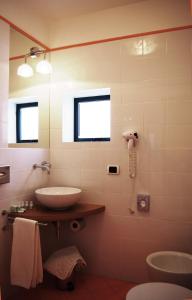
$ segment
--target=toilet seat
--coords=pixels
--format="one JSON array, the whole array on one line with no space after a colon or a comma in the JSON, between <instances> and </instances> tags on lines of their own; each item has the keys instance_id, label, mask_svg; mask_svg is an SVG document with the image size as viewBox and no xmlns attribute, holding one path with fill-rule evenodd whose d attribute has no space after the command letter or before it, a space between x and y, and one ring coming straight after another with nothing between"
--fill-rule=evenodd
<instances>
[{"instance_id":1,"label":"toilet seat","mask_svg":"<svg viewBox=\"0 0 192 300\"><path fill-rule=\"evenodd\" d=\"M150 283L141 284L133 288L127 293L126 300L184 300L184 299L188 300L192 300L192 290L186 288L178 285L168 283L152 282Z\"/></svg>"}]
</instances>

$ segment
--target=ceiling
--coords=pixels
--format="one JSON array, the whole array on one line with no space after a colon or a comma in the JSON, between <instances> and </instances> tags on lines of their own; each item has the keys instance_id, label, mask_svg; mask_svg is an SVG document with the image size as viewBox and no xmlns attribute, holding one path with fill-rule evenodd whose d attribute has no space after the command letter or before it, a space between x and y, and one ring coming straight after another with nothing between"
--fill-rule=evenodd
<instances>
[{"instance_id":1,"label":"ceiling","mask_svg":"<svg viewBox=\"0 0 192 300\"><path fill-rule=\"evenodd\" d=\"M121 6L128 4L144 1L145 0L31 0L33 1L27 0L19 0L17 5L21 5L23 9L29 10L42 18L48 19L49 21L53 21L58 20L64 18L69 18L77 16L84 14L92 13L97 11L116 7ZM9 2L15 2L16 0L12 0Z\"/></svg>"}]
</instances>

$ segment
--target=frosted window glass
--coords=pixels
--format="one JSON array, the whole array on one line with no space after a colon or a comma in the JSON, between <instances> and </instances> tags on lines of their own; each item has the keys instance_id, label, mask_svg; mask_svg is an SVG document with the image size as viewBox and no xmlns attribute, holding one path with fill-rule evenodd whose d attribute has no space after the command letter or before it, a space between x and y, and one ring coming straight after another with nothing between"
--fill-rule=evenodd
<instances>
[{"instance_id":1,"label":"frosted window glass","mask_svg":"<svg viewBox=\"0 0 192 300\"><path fill-rule=\"evenodd\" d=\"M110 136L110 101L91 101L89 102L83 102L79 103L79 138L109 138Z\"/></svg>"},{"instance_id":2,"label":"frosted window glass","mask_svg":"<svg viewBox=\"0 0 192 300\"><path fill-rule=\"evenodd\" d=\"M38 111L38 107L27 107L21 109L20 119L21 129L21 140L38 140L38 132L39 122Z\"/></svg>"}]
</instances>

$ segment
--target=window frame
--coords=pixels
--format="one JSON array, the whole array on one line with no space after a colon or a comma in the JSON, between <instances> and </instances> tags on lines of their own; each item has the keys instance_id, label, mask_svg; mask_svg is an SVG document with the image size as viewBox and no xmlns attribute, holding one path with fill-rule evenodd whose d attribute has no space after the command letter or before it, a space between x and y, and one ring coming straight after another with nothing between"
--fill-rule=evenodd
<instances>
[{"instance_id":1,"label":"window frame","mask_svg":"<svg viewBox=\"0 0 192 300\"><path fill-rule=\"evenodd\" d=\"M110 95L101 95L97 96L79 97L75 97L74 100L74 142L85 142L106 141L110 141L110 137L102 138L81 138L77 137L79 136L80 118L79 111L79 103L85 102L104 101L110 101Z\"/></svg>"},{"instance_id":2,"label":"window frame","mask_svg":"<svg viewBox=\"0 0 192 300\"><path fill-rule=\"evenodd\" d=\"M38 143L38 139L33 139L25 140L21 139L21 112L22 108L34 107L38 107L38 102L30 102L26 103L17 103L16 106L16 143Z\"/></svg>"}]
</instances>

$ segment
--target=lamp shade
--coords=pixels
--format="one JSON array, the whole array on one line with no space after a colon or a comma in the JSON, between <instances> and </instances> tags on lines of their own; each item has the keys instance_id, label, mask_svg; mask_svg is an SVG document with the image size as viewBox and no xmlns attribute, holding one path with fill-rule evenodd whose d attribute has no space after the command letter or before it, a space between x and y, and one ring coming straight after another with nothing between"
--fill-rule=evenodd
<instances>
[{"instance_id":1,"label":"lamp shade","mask_svg":"<svg viewBox=\"0 0 192 300\"><path fill-rule=\"evenodd\" d=\"M46 60L45 59L41 61L36 65L36 70L38 73L45 74L50 74L52 71L52 67L50 63Z\"/></svg>"},{"instance_id":2,"label":"lamp shade","mask_svg":"<svg viewBox=\"0 0 192 300\"><path fill-rule=\"evenodd\" d=\"M33 76L33 70L31 66L26 63L23 64L22 64L18 67L17 71L17 75L21 76L22 77L29 77Z\"/></svg>"}]
</instances>

